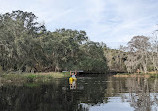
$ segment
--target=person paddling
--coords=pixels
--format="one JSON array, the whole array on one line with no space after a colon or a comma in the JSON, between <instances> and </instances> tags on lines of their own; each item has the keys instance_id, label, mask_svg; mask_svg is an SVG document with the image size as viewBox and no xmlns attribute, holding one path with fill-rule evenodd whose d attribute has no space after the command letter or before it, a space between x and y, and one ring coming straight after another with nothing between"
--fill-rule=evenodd
<instances>
[{"instance_id":1,"label":"person paddling","mask_svg":"<svg viewBox=\"0 0 158 111\"><path fill-rule=\"evenodd\" d=\"M72 72L72 74L70 70L70 75L71 77L69 79L70 89L76 89L76 82L77 78L76 80L77 71L74 72L76 73Z\"/></svg>"},{"instance_id":2,"label":"person paddling","mask_svg":"<svg viewBox=\"0 0 158 111\"><path fill-rule=\"evenodd\" d=\"M70 70L70 75L71 77L76 79L77 71L74 72L76 73L72 72L72 74Z\"/></svg>"}]
</instances>

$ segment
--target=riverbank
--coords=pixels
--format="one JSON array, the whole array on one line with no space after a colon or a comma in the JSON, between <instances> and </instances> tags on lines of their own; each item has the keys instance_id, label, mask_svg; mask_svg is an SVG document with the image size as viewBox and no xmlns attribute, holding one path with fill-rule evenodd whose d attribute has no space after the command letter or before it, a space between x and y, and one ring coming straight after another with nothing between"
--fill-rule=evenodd
<instances>
[{"instance_id":1,"label":"riverbank","mask_svg":"<svg viewBox=\"0 0 158 111\"><path fill-rule=\"evenodd\" d=\"M127 73L119 74L119 73L115 75L112 76L115 77L126 77L124 78L131 77L138 77L151 78L158 78L158 73L153 73L141 74L135 73L131 74Z\"/></svg>"},{"instance_id":2,"label":"riverbank","mask_svg":"<svg viewBox=\"0 0 158 111\"><path fill-rule=\"evenodd\" d=\"M12 73L8 74L4 74L0 75L0 82L1 84L8 83L20 84L28 82L49 82L54 80L55 79L63 78L68 77L69 77L69 74L68 73L54 72L49 72L47 73L30 73L14 74Z\"/></svg>"}]
</instances>

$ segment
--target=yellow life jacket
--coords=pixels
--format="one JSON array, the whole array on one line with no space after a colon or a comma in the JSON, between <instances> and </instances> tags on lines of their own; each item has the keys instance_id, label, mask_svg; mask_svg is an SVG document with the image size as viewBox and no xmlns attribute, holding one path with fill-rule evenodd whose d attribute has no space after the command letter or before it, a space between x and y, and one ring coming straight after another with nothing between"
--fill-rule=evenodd
<instances>
[{"instance_id":1,"label":"yellow life jacket","mask_svg":"<svg viewBox=\"0 0 158 111\"><path fill-rule=\"evenodd\" d=\"M78 79L70 77L69 80L69 84L72 84L74 80L75 81Z\"/></svg>"}]
</instances>

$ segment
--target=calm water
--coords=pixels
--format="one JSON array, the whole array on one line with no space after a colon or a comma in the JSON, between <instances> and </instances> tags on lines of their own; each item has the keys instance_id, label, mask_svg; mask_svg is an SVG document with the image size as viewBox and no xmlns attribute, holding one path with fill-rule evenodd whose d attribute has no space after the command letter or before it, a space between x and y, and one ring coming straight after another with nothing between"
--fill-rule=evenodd
<instances>
[{"instance_id":1,"label":"calm water","mask_svg":"<svg viewBox=\"0 0 158 111\"><path fill-rule=\"evenodd\" d=\"M158 81L153 79L135 78L116 78L108 76L109 77L98 76L100 77L90 75L85 77L77 77L77 82L70 88L68 78L62 79L56 79L56 80L46 84L43 83L41 84L28 83L23 85L14 85L10 84L6 85L0 85L0 111L158 111Z\"/></svg>"}]
</instances>

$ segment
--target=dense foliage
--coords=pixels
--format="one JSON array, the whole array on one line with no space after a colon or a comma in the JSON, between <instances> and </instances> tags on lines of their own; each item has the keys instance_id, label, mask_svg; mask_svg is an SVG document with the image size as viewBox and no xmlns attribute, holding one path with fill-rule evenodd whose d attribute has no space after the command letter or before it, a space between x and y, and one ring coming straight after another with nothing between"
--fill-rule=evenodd
<instances>
[{"instance_id":1,"label":"dense foliage","mask_svg":"<svg viewBox=\"0 0 158 111\"><path fill-rule=\"evenodd\" d=\"M18 11L14 11L11 13L0 14L0 72L5 71L12 71L29 72L34 71L38 72L49 71L77 70L82 70L86 72L91 72L104 73L109 70L113 72L128 72L132 73L137 71L139 68L140 72L157 71L158 69L158 31L153 32L153 37L139 36L135 36L128 42L127 47L121 46L120 49L110 49L103 43L94 42L89 40L87 36L85 31L80 31L68 29L58 29L54 32L48 31L44 25L38 22L37 23L37 18L33 13L29 12Z\"/></svg>"},{"instance_id":2,"label":"dense foliage","mask_svg":"<svg viewBox=\"0 0 158 111\"><path fill-rule=\"evenodd\" d=\"M106 49L104 50L106 58L107 58L107 63L111 71L124 72L134 73L135 72L140 72L144 73L151 72L155 71L154 72L158 71L158 43L157 32L158 31L154 32L154 36L153 37L139 36L134 36L128 43L126 47L122 46L118 50Z\"/></svg>"},{"instance_id":3,"label":"dense foliage","mask_svg":"<svg viewBox=\"0 0 158 111\"><path fill-rule=\"evenodd\" d=\"M1 14L0 17L0 67L5 71L20 71L25 72L36 71L40 72L41 71L51 71L74 70L82 70L92 72L98 72L103 73L107 71L107 67L106 60L103 50L106 46L100 43L94 42L89 40L87 36L85 31L80 31L68 29L59 29L53 32L47 31L44 25L37 22L37 17L33 13L29 12L18 11L14 11L11 13Z\"/></svg>"},{"instance_id":4,"label":"dense foliage","mask_svg":"<svg viewBox=\"0 0 158 111\"><path fill-rule=\"evenodd\" d=\"M126 72L126 69L125 62L127 59L127 54L124 50L118 49L116 49L104 48L104 54L107 60L107 64L109 68L110 72Z\"/></svg>"}]
</instances>

